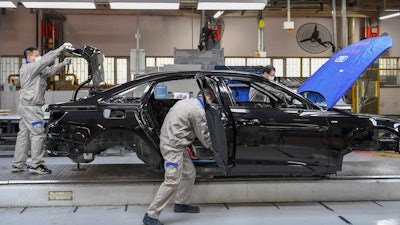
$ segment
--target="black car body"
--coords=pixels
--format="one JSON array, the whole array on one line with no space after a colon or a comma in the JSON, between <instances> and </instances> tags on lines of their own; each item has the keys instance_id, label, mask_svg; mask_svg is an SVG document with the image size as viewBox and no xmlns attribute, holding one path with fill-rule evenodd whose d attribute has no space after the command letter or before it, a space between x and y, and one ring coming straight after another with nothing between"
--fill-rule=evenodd
<instances>
[{"instance_id":1,"label":"black car body","mask_svg":"<svg viewBox=\"0 0 400 225\"><path fill-rule=\"evenodd\" d=\"M121 147L134 151L145 164L157 169L163 169L163 161L159 148L159 132L165 116L170 108L181 98L194 97L206 87L211 89L216 97L216 102L206 105L205 109L214 151L206 149L197 141L190 147L199 174L239 176L268 175L307 176L335 173L341 169L344 155L356 149L378 150L381 139L394 141L398 146L399 128L400 120L374 115L354 114L333 108L328 110L324 109L279 83L269 81L255 74L229 71L185 71L148 74L126 83L101 91L93 91L88 97L59 104L53 104L49 106L50 115L45 146L49 154L69 156L76 163L88 163L94 160L95 156L112 147ZM254 88L265 96L266 101L254 102L248 99L248 88Z\"/></svg>"}]
</instances>

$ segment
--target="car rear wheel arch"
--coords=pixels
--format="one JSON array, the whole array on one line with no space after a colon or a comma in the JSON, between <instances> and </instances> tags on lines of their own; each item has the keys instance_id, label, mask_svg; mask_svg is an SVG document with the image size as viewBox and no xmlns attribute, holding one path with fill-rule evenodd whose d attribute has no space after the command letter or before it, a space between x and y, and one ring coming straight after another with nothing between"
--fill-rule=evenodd
<instances>
[{"instance_id":1,"label":"car rear wheel arch","mask_svg":"<svg viewBox=\"0 0 400 225\"><path fill-rule=\"evenodd\" d=\"M148 165L155 168L159 167L161 161L162 165L162 157L159 151L158 146L154 146L151 141L144 134L141 128L134 129L116 128L111 129L107 129L107 131L97 135L84 147L82 153L89 153L100 154L108 149L113 148L125 148L126 150L135 152L137 154L138 158Z\"/></svg>"}]
</instances>

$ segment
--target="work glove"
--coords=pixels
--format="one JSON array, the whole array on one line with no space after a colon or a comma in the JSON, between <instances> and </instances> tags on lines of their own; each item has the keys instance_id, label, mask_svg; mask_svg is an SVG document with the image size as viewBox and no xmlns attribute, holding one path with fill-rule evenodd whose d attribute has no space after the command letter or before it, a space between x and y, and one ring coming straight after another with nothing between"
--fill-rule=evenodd
<instances>
[{"instance_id":1,"label":"work glove","mask_svg":"<svg viewBox=\"0 0 400 225\"><path fill-rule=\"evenodd\" d=\"M72 59L70 58L65 58L62 64L65 66L70 65L72 61Z\"/></svg>"},{"instance_id":2,"label":"work glove","mask_svg":"<svg viewBox=\"0 0 400 225\"><path fill-rule=\"evenodd\" d=\"M65 50L73 50L74 49L72 44L67 42L65 43L60 47L62 51Z\"/></svg>"}]
</instances>

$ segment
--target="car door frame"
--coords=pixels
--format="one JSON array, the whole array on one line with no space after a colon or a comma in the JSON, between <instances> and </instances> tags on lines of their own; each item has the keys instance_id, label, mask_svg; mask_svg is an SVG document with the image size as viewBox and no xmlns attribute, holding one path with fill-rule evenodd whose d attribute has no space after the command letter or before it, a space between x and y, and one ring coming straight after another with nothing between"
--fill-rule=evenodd
<instances>
[{"instance_id":1,"label":"car door frame","mask_svg":"<svg viewBox=\"0 0 400 225\"><path fill-rule=\"evenodd\" d=\"M235 165L235 158L236 138L234 126L231 125L233 121L229 110L226 110L225 104L222 104L221 94L218 82L211 77L206 76L202 74L197 74L196 79L202 92L204 97L204 84L206 84L208 88L210 88L214 94L217 104L209 104L204 100L204 107L206 115L206 118L209 129L213 150L214 155L214 159L219 167L221 167L224 175L227 176L231 167Z\"/></svg>"},{"instance_id":2,"label":"car door frame","mask_svg":"<svg viewBox=\"0 0 400 225\"><path fill-rule=\"evenodd\" d=\"M299 124L309 121L311 126L316 117L315 116L322 111L316 108L310 109L299 109L285 108L279 109L277 108L273 110L278 110L285 111L285 118L291 114L296 116L292 120L292 122L288 121L288 126L292 123L295 127L297 122ZM312 129L316 132L317 130L325 133L322 135L326 137L322 138L325 144L329 145L330 139L329 128L329 124L326 117L320 117L319 120L320 127L315 127L304 125L303 129ZM307 163L303 163L302 161L290 160L284 160L280 162L270 162L276 165L283 165L281 166L289 165L293 165L292 168L301 168L298 166L307 166ZM324 155L326 163L321 164L321 165L325 164L325 166L321 166L319 170L320 173L323 173L329 170L328 166L329 168L332 159L332 155L330 150L326 149L326 151ZM281 128L278 126L276 127L271 127L271 129L276 131L282 135L279 130ZM237 156L235 161L240 164L238 156ZM238 123L237 118L233 118L236 126L237 121ZM221 82L221 85L227 85L225 80L225 82ZM316 163L321 160L323 159L315 159ZM249 124L252 121L244 121ZM278 147L278 143L274 143L275 146ZM247 80L247 78L243 79L237 79L240 80ZM229 77L225 77L224 79L229 79ZM290 130L282 132L291 132ZM259 165L263 164L263 162L260 162ZM269 128L265 126L266 129L269 130ZM313 154L317 157L319 155ZM304 105L307 101L303 102ZM248 82L252 82L249 79ZM284 117L280 118L284 120ZM309 171L311 171L315 168L313 168ZM256 81L261 81L260 79ZM233 113L231 109L229 110ZM240 111L239 109L235 111ZM274 167L277 169L279 167ZM261 122L257 120L257 118L256 121ZM306 171L305 169L302 171ZM231 107L232 105L228 106ZM274 126L273 124L270 125ZM284 169L284 167L281 168Z\"/></svg>"}]
</instances>

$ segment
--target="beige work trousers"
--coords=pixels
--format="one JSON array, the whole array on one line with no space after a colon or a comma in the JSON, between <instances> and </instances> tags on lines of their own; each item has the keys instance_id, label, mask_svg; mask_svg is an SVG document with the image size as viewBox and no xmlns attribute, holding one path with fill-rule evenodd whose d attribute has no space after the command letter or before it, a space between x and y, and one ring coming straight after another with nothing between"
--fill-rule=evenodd
<instances>
[{"instance_id":1,"label":"beige work trousers","mask_svg":"<svg viewBox=\"0 0 400 225\"><path fill-rule=\"evenodd\" d=\"M13 165L17 167L21 167L27 161L29 148L31 151L31 157L32 161L31 166L36 168L38 166L43 164L44 162L43 158L45 153L43 149L43 144L45 137L45 133L44 114L41 106L32 106L20 104L18 107L18 110L21 117L19 124L19 130L16 141L13 163Z\"/></svg>"},{"instance_id":2,"label":"beige work trousers","mask_svg":"<svg viewBox=\"0 0 400 225\"><path fill-rule=\"evenodd\" d=\"M153 201L148 208L147 211L148 216L153 218L158 219L161 212L165 207L168 204L169 200L175 191L176 190L175 204L189 204L194 183L196 175L196 171L193 163L184 147L176 149L165 144L161 146L161 152L165 160L165 171L164 180L158 190Z\"/></svg>"}]
</instances>

